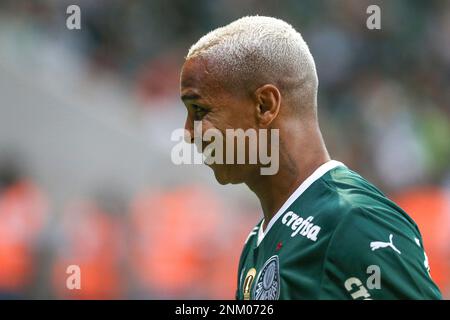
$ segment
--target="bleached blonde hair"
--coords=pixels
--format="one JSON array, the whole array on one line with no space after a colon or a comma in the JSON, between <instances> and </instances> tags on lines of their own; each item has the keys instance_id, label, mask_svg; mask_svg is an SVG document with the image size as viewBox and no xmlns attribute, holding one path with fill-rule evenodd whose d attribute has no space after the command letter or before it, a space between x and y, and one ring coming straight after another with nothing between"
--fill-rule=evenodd
<instances>
[{"instance_id":1,"label":"bleached blonde hair","mask_svg":"<svg viewBox=\"0 0 450 320\"><path fill-rule=\"evenodd\" d=\"M227 25L216 29L201 37L189 50L186 60L197 57L202 57L208 60L211 67L231 81L242 81L247 84L252 83L255 90L260 84L271 83L279 86L283 90L298 89L301 99L311 99L315 107L317 96L318 79L314 60L306 43L299 32L286 22L277 18L262 16L246 16Z\"/></svg>"}]
</instances>

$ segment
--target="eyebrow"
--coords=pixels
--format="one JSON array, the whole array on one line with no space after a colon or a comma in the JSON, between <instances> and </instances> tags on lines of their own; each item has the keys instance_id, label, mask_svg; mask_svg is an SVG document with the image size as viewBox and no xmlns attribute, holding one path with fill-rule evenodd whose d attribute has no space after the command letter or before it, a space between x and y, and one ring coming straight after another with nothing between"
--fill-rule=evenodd
<instances>
[{"instance_id":1,"label":"eyebrow","mask_svg":"<svg viewBox=\"0 0 450 320\"><path fill-rule=\"evenodd\" d=\"M200 97L200 95L193 93L191 94L185 94L181 96L181 99L184 100L192 100L199 99Z\"/></svg>"}]
</instances>

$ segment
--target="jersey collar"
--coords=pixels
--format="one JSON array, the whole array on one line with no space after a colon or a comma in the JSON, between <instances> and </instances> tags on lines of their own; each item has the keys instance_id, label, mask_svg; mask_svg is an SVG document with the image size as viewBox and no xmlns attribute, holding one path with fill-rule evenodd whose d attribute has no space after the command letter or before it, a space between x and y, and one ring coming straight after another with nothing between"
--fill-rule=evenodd
<instances>
[{"instance_id":1,"label":"jersey collar","mask_svg":"<svg viewBox=\"0 0 450 320\"><path fill-rule=\"evenodd\" d=\"M319 167L306 179L299 186L291 195L271 219L268 224L264 232L262 227L264 223L264 219L260 222L257 238L257 245L258 247L264 237L268 232L274 224L281 216L292 204L299 196L317 180L325 174L331 170L339 166L346 166L342 163L334 160L330 160Z\"/></svg>"}]
</instances>

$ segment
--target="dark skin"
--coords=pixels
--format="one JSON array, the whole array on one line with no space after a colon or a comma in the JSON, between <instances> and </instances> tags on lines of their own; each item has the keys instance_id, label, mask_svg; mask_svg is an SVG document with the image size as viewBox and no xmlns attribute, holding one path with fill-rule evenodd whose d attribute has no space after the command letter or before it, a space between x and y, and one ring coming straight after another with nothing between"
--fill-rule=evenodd
<instances>
[{"instance_id":1,"label":"dark skin","mask_svg":"<svg viewBox=\"0 0 450 320\"><path fill-rule=\"evenodd\" d=\"M244 183L256 194L260 201L264 215L264 230L270 220L297 187L321 165L330 160L322 137L314 110L315 101L300 101L294 93L281 91L274 83L265 83L250 89L234 85L237 81L227 81L214 73L206 60L200 57L193 57L184 63L181 74L181 97L187 109L187 116L185 128L194 137L194 120L202 122L202 133L211 128L215 128L225 135L225 129L229 128L254 129L279 129L279 171L274 175L260 175L261 164L214 164L210 165L214 172L217 180L222 184L233 183ZM208 143L202 143L204 148Z\"/></svg>"}]
</instances>

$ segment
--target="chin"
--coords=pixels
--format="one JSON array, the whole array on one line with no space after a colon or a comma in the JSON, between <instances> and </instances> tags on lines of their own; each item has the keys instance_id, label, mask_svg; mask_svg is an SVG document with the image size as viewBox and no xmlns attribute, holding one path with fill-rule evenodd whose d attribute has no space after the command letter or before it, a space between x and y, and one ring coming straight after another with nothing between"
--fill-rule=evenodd
<instances>
[{"instance_id":1,"label":"chin","mask_svg":"<svg viewBox=\"0 0 450 320\"><path fill-rule=\"evenodd\" d=\"M244 182L240 176L240 175L233 174L228 166L221 165L219 166L211 166L211 167L214 172L215 177L219 184L223 185L230 184L239 184Z\"/></svg>"}]
</instances>

